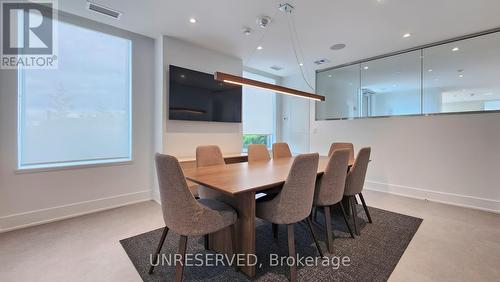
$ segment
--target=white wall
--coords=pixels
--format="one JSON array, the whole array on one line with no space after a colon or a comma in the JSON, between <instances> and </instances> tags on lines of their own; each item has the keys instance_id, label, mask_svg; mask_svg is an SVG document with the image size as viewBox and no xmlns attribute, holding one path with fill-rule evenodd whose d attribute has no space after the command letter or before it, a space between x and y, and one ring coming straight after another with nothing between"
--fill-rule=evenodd
<instances>
[{"instance_id":1,"label":"white wall","mask_svg":"<svg viewBox=\"0 0 500 282\"><path fill-rule=\"evenodd\" d=\"M232 74L242 75L242 60L219 53L172 37L164 36L163 39L164 84L163 111L163 152L178 157L191 157L195 156L195 148L200 145L216 144L220 146L223 153L239 153L242 149L242 123L199 122L193 121L187 121L167 120L168 113L168 67L170 64L207 73L213 73L220 71Z\"/></svg>"},{"instance_id":2,"label":"white wall","mask_svg":"<svg viewBox=\"0 0 500 282\"><path fill-rule=\"evenodd\" d=\"M309 152L309 115L310 117L309 105L311 100L302 98L279 94L277 94L277 100L278 104L277 111L278 125L277 136L277 140L281 142L287 142L294 153L300 153ZM282 78L281 85L292 88L308 92L312 92L311 91L300 74L295 75Z\"/></svg>"},{"instance_id":3,"label":"white wall","mask_svg":"<svg viewBox=\"0 0 500 282\"><path fill-rule=\"evenodd\" d=\"M0 70L0 232L86 213L94 211L151 199L153 168L154 119L153 121L154 103L154 40L75 17L74 20L90 27L92 26L131 38L133 42L132 53L133 75L132 79L133 127L133 162L129 164L91 167L84 168L25 173L16 173L17 159L17 79L16 72L11 70Z\"/></svg>"},{"instance_id":4,"label":"white wall","mask_svg":"<svg viewBox=\"0 0 500 282\"><path fill-rule=\"evenodd\" d=\"M488 114L470 114L412 117L398 117L333 121L314 121L314 114L311 115L311 150L326 154L331 142L338 141L354 142L356 150L364 146L372 146L372 154L365 187L370 189L481 209L500 212L500 113L490 113ZM313 105L310 110L314 112Z\"/></svg>"}]
</instances>

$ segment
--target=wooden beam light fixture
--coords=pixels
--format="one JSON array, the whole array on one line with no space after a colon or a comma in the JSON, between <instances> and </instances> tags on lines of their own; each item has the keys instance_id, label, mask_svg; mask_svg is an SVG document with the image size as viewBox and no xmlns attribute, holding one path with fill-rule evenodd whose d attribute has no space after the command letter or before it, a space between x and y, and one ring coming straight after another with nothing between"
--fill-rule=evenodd
<instances>
[{"instance_id":1,"label":"wooden beam light fixture","mask_svg":"<svg viewBox=\"0 0 500 282\"><path fill-rule=\"evenodd\" d=\"M216 72L214 76L215 80L227 83L235 84L243 86L248 86L267 90L287 95L310 99L318 101L325 101L325 96L318 95L289 88L277 85L267 83L255 80L245 78L238 76L220 72Z\"/></svg>"}]
</instances>

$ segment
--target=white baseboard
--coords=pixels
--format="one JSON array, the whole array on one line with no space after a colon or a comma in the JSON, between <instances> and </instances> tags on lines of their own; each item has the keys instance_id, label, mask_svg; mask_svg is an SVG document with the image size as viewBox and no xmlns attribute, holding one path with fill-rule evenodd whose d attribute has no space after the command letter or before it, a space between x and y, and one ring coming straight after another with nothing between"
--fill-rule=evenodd
<instances>
[{"instance_id":1,"label":"white baseboard","mask_svg":"<svg viewBox=\"0 0 500 282\"><path fill-rule=\"evenodd\" d=\"M130 193L109 197L65 205L32 211L0 217L0 233L22 228L61 220L96 212L123 206L151 200L151 189L142 191Z\"/></svg>"},{"instance_id":2,"label":"white baseboard","mask_svg":"<svg viewBox=\"0 0 500 282\"><path fill-rule=\"evenodd\" d=\"M500 213L500 201L470 196L424 189L392 184L383 183L371 181L365 181L365 189L413 198L419 199L423 199L435 202L480 210L496 213Z\"/></svg>"}]
</instances>

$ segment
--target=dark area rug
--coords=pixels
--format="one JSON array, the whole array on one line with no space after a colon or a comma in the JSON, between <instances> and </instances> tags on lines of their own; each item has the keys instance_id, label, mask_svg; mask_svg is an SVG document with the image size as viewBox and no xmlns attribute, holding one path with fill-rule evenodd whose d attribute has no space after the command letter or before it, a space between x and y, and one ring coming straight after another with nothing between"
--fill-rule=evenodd
<instances>
[{"instance_id":1,"label":"dark area rug","mask_svg":"<svg viewBox=\"0 0 500 282\"><path fill-rule=\"evenodd\" d=\"M368 223L361 205L358 212L361 235L355 239L351 238L341 216L335 212L333 217L335 238L333 254L328 253L325 243L324 216L320 211L317 216L319 224L314 226L323 251L330 259L334 257L342 258L349 257L350 261L349 266L331 264L327 266L298 266L298 281L384 281L388 279L423 220L421 219L370 207L369 209L374 223ZM271 224L257 219L256 236L256 254L259 262L256 277L252 279L228 266L185 266L184 271L184 281L287 281L289 276L289 269L287 265L270 267L268 254L272 253L287 257L287 235L285 226L280 226L278 242L273 239ZM150 255L155 251L163 229L158 229L119 241L144 281L173 281L175 274L175 266L162 265L156 266L153 274L149 275ZM307 227L307 223L303 222L295 225L296 252L301 256L318 257L317 252ZM188 240L187 253L196 254L207 254L214 252L204 250L204 242L202 237L193 237ZM174 254L178 250L179 236L170 230L162 250L162 254Z\"/></svg>"}]
</instances>

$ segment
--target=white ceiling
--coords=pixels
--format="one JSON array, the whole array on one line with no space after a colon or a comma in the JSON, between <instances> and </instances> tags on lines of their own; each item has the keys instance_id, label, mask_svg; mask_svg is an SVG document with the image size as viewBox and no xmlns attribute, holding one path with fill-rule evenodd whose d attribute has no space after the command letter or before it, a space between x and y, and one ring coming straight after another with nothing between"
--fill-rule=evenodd
<instances>
[{"instance_id":1,"label":"white ceiling","mask_svg":"<svg viewBox=\"0 0 500 282\"><path fill-rule=\"evenodd\" d=\"M298 34L305 57L304 62L310 73L316 68L312 62L320 58L328 58L331 62L319 68L322 68L454 37L493 28L500 26L500 0L494 0L319 0L311 1L289 0L295 7L294 16ZM296 74L298 70L291 46L285 15L280 12L276 13L280 1L268 0L184 0L180 1L168 0L96 0L96 2L123 12L123 16L118 21L86 10L86 0L59 0L59 6L61 10L155 38L161 35L173 36L243 59L245 65L254 68L281 76ZM262 15L275 16L264 37L263 30L256 26L256 18ZM335 43L344 43L348 46L340 51L332 51L328 48ZM254 32L249 36L244 36L241 29L245 26L252 28ZM262 37L264 50L254 52ZM280 71L273 71L269 67L274 64L285 68ZM194 17L199 21L195 24L189 23L189 17ZM413 35L408 38L402 38L403 34L408 32Z\"/></svg>"}]
</instances>

